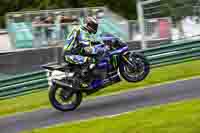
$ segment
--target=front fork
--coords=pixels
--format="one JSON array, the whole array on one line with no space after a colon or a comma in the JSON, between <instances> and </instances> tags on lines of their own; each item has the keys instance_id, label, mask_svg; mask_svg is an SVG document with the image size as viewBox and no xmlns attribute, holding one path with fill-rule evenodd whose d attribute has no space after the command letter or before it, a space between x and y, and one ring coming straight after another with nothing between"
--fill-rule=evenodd
<instances>
[{"instance_id":1,"label":"front fork","mask_svg":"<svg viewBox=\"0 0 200 133\"><path fill-rule=\"evenodd\" d=\"M127 57L125 56L129 54L129 53L126 54L123 54L122 57L122 61L128 65L129 67L133 69L133 68L136 69L137 67L135 63L131 63Z\"/></svg>"}]
</instances>

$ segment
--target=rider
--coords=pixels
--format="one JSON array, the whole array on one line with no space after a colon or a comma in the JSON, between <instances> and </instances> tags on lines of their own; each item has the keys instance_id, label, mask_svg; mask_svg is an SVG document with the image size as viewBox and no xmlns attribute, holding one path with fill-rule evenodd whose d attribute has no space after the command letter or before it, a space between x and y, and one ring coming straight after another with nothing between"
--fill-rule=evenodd
<instances>
[{"instance_id":1,"label":"rider","mask_svg":"<svg viewBox=\"0 0 200 133\"><path fill-rule=\"evenodd\" d=\"M96 18L94 17L86 17L82 26L75 28L74 28L68 36L67 39L66 44L64 47L64 53L65 61L71 64L76 64L81 65L85 63L89 64L88 65L88 72L91 68L92 70L95 66L95 62L93 60L89 55L97 54L101 55L105 53L107 49L103 48L97 48L93 46L96 40L94 36L97 32L98 28L98 23Z\"/></svg>"}]
</instances>

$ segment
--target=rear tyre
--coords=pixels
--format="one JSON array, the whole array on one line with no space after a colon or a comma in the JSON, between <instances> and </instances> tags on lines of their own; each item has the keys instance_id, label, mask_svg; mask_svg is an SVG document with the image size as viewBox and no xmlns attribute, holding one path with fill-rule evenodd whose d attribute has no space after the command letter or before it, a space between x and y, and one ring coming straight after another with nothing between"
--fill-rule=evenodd
<instances>
[{"instance_id":1,"label":"rear tyre","mask_svg":"<svg viewBox=\"0 0 200 133\"><path fill-rule=\"evenodd\" d=\"M74 92L69 89L63 88L56 85L52 85L49 92L49 98L50 102L54 108L60 111L66 112L67 111L72 111L76 109L80 104L82 100L82 93L80 92Z\"/></svg>"}]
</instances>

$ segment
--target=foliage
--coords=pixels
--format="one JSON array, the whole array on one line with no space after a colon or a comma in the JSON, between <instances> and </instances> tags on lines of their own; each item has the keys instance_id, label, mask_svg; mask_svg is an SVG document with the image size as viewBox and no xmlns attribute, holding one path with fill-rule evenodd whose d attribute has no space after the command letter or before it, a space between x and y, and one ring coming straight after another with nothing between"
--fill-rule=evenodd
<instances>
[{"instance_id":1,"label":"foliage","mask_svg":"<svg viewBox=\"0 0 200 133\"><path fill-rule=\"evenodd\" d=\"M182 1L178 0L168 0L168 8L170 12L171 16L174 16L172 17L176 20L180 20L185 17L188 16L192 16L194 13L194 5L198 3L195 3L198 1L194 0L180 0Z\"/></svg>"},{"instance_id":2,"label":"foliage","mask_svg":"<svg viewBox=\"0 0 200 133\"><path fill-rule=\"evenodd\" d=\"M69 8L74 8L87 7L102 6L106 6L113 10L113 11L118 13L123 16L129 19L136 19L137 15L136 10L136 2L137 0L90 0L1 0L0 3L1 6L0 11L0 27L4 26L4 17L7 12L11 12L29 10L41 10L48 9ZM168 11L166 12L170 13L170 16L173 16L174 19L179 20L183 17L181 16L187 16L192 14L193 12L193 6L197 4L197 0L171 0L165 1L167 0L162 0L160 1L168 4Z\"/></svg>"},{"instance_id":3,"label":"foliage","mask_svg":"<svg viewBox=\"0 0 200 133\"><path fill-rule=\"evenodd\" d=\"M50 9L67 8L71 7L75 8L97 6L107 6L109 7L120 14L130 19L135 19L136 17L136 7L135 0L130 1L128 0L118 0L117 2L114 0L108 0L110 1L104 0L41 0L1 0L0 3L1 6L0 11L0 27L6 26L4 24L5 14L8 12L12 12L28 10L39 10Z\"/></svg>"}]
</instances>

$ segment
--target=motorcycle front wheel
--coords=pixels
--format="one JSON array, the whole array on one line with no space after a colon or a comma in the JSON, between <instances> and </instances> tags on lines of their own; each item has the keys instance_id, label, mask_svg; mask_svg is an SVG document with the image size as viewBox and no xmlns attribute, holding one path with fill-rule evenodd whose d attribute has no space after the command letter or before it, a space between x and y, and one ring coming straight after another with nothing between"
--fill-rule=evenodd
<instances>
[{"instance_id":1,"label":"motorcycle front wheel","mask_svg":"<svg viewBox=\"0 0 200 133\"><path fill-rule=\"evenodd\" d=\"M144 57L145 56L139 53L130 53L126 55L124 55L124 58L127 58L123 60L119 67L119 70L122 77L129 82L138 82L144 80L146 78L150 71L150 66L148 60Z\"/></svg>"},{"instance_id":2,"label":"motorcycle front wheel","mask_svg":"<svg viewBox=\"0 0 200 133\"><path fill-rule=\"evenodd\" d=\"M62 112L68 111L72 111L76 109L80 104L82 100L82 93L80 92L74 92L69 89L69 90L56 85L52 85L49 92L49 98L50 102L54 108L60 111L64 111Z\"/></svg>"}]
</instances>

